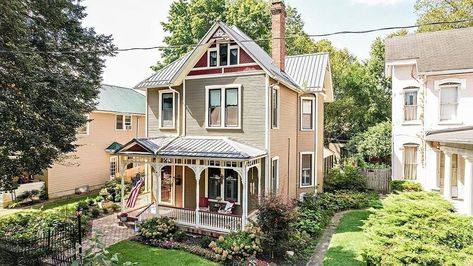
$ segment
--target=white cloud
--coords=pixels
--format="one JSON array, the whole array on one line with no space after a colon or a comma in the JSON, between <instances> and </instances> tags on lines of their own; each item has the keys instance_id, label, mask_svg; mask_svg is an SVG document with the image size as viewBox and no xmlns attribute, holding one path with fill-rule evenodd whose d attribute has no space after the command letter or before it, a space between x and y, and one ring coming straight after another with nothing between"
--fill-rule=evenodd
<instances>
[{"instance_id":1,"label":"white cloud","mask_svg":"<svg viewBox=\"0 0 473 266\"><path fill-rule=\"evenodd\" d=\"M391 5L395 5L407 1L405 0L351 0L351 2L355 4L359 4L371 6L381 5L386 6Z\"/></svg>"}]
</instances>

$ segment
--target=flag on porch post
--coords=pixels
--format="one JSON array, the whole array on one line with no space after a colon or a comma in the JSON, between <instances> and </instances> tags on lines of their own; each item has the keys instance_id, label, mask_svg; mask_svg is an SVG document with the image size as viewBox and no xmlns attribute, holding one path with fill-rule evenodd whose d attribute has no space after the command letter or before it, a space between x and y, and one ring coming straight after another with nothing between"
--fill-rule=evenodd
<instances>
[{"instance_id":1,"label":"flag on porch post","mask_svg":"<svg viewBox=\"0 0 473 266\"><path fill-rule=\"evenodd\" d=\"M140 190L144 183L143 179L140 179L135 185L132 189L126 205L129 208L131 208L135 206L139 193Z\"/></svg>"}]
</instances>

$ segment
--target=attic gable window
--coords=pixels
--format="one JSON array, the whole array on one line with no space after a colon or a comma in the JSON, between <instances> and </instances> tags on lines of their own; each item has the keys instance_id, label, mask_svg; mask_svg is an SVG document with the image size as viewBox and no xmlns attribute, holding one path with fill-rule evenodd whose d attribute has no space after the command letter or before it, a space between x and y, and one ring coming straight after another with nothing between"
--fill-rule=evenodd
<instances>
[{"instance_id":1,"label":"attic gable window","mask_svg":"<svg viewBox=\"0 0 473 266\"><path fill-rule=\"evenodd\" d=\"M209 48L208 53L208 67L218 67L232 65L239 65L239 48L237 45L233 45L229 43L220 43L215 47Z\"/></svg>"}]
</instances>

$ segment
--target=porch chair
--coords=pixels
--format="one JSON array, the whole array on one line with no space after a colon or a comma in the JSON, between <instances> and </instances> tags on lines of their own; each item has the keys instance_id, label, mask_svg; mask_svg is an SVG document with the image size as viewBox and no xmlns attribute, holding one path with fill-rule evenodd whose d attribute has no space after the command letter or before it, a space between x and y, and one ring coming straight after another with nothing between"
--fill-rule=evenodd
<instances>
[{"instance_id":1,"label":"porch chair","mask_svg":"<svg viewBox=\"0 0 473 266\"><path fill-rule=\"evenodd\" d=\"M203 211L209 211L209 202L207 197L200 197L199 200L199 209Z\"/></svg>"},{"instance_id":2,"label":"porch chair","mask_svg":"<svg viewBox=\"0 0 473 266\"><path fill-rule=\"evenodd\" d=\"M235 206L235 202L231 200L227 202L223 207L224 208L220 207L220 210L219 208L218 213L227 214L232 214L233 212L233 210Z\"/></svg>"}]
</instances>

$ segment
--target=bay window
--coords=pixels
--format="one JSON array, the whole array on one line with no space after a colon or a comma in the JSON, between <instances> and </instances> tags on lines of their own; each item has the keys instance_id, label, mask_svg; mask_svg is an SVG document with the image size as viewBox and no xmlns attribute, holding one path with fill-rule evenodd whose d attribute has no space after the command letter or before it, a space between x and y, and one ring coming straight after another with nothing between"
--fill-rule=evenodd
<instances>
[{"instance_id":1,"label":"bay window","mask_svg":"<svg viewBox=\"0 0 473 266\"><path fill-rule=\"evenodd\" d=\"M300 186L303 187L309 187L314 185L314 153L312 152L301 152L300 157Z\"/></svg>"},{"instance_id":2,"label":"bay window","mask_svg":"<svg viewBox=\"0 0 473 266\"><path fill-rule=\"evenodd\" d=\"M313 98L301 98L301 130L313 130L314 128L314 119L315 99Z\"/></svg>"},{"instance_id":3,"label":"bay window","mask_svg":"<svg viewBox=\"0 0 473 266\"><path fill-rule=\"evenodd\" d=\"M409 88L404 89L404 121L413 121L418 119L417 112L418 105L417 104L417 100L418 88L413 87L409 87Z\"/></svg>"},{"instance_id":4,"label":"bay window","mask_svg":"<svg viewBox=\"0 0 473 266\"><path fill-rule=\"evenodd\" d=\"M175 126L175 100L174 93L171 91L160 91L159 95L160 101L160 127L163 128L174 128Z\"/></svg>"},{"instance_id":5,"label":"bay window","mask_svg":"<svg viewBox=\"0 0 473 266\"><path fill-rule=\"evenodd\" d=\"M440 85L440 121L449 121L456 120L457 118L458 100L460 83L445 83Z\"/></svg>"},{"instance_id":6,"label":"bay window","mask_svg":"<svg viewBox=\"0 0 473 266\"><path fill-rule=\"evenodd\" d=\"M208 128L240 128L241 112L241 92L240 85L227 85L225 86L208 86L207 88L206 107L207 105L206 126Z\"/></svg>"},{"instance_id":7,"label":"bay window","mask_svg":"<svg viewBox=\"0 0 473 266\"><path fill-rule=\"evenodd\" d=\"M411 180L416 180L417 178L417 155L418 145L416 144L405 144L403 148L404 152L403 153L404 161L403 159L404 173L404 179Z\"/></svg>"}]
</instances>

